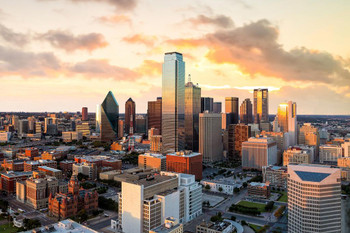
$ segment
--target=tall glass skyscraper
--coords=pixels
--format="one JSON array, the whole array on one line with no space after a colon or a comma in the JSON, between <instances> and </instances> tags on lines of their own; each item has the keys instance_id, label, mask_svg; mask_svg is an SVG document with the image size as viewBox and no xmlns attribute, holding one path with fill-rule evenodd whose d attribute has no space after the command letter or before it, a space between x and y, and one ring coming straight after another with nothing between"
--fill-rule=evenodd
<instances>
[{"instance_id":1,"label":"tall glass skyscraper","mask_svg":"<svg viewBox=\"0 0 350 233\"><path fill-rule=\"evenodd\" d=\"M226 97L225 100L225 111L226 113L231 115L231 122L228 124L238 124L239 118L239 98L237 97Z\"/></svg>"},{"instance_id":2,"label":"tall glass skyscraper","mask_svg":"<svg viewBox=\"0 0 350 233\"><path fill-rule=\"evenodd\" d=\"M276 118L278 122L278 125L282 133L283 132L288 132L289 138L289 145L293 146L297 144L297 122L296 107L296 103L291 101L288 102L279 104Z\"/></svg>"},{"instance_id":3,"label":"tall glass skyscraper","mask_svg":"<svg viewBox=\"0 0 350 233\"><path fill-rule=\"evenodd\" d=\"M102 104L97 106L96 119L96 131L100 133L101 142L102 141L112 141L116 139L117 138L118 130L119 110L119 106L112 92L110 91L109 91Z\"/></svg>"},{"instance_id":4,"label":"tall glass skyscraper","mask_svg":"<svg viewBox=\"0 0 350 233\"><path fill-rule=\"evenodd\" d=\"M183 150L185 147L185 140L184 113L185 109L184 105L185 89L185 62L183 61L183 57L181 53L173 52L165 53L163 66L162 81L162 149L163 153L175 152Z\"/></svg>"},{"instance_id":5,"label":"tall glass skyscraper","mask_svg":"<svg viewBox=\"0 0 350 233\"><path fill-rule=\"evenodd\" d=\"M133 98L129 98L126 102L125 105L125 133L131 135L135 132L135 126L136 120L135 122L136 108L135 102L131 99Z\"/></svg>"},{"instance_id":6,"label":"tall glass skyscraper","mask_svg":"<svg viewBox=\"0 0 350 233\"><path fill-rule=\"evenodd\" d=\"M249 98L246 98L242 103L240 107L240 123L249 124L249 123L253 123L252 116L252 106L251 102Z\"/></svg>"},{"instance_id":7,"label":"tall glass skyscraper","mask_svg":"<svg viewBox=\"0 0 350 233\"><path fill-rule=\"evenodd\" d=\"M258 124L262 122L268 122L269 120L268 101L268 89L254 89L254 123Z\"/></svg>"},{"instance_id":8,"label":"tall glass skyscraper","mask_svg":"<svg viewBox=\"0 0 350 233\"><path fill-rule=\"evenodd\" d=\"M185 85L185 149L195 151L193 152L198 152L199 140L198 142L199 132L199 114L201 111L201 88L195 85L190 81Z\"/></svg>"}]
</instances>

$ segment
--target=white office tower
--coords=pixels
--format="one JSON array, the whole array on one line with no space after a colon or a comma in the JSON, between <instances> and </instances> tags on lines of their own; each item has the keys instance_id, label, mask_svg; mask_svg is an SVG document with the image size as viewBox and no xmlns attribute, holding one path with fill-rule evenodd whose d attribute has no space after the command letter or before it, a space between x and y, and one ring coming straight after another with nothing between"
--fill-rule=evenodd
<instances>
[{"instance_id":1,"label":"white office tower","mask_svg":"<svg viewBox=\"0 0 350 233\"><path fill-rule=\"evenodd\" d=\"M119 220L122 225L122 231L130 233L147 233L151 230L161 225L167 217L173 217L179 220L180 223L185 223L199 216L202 212L202 188L195 180L195 175L173 173L169 172L160 172L162 173L144 179L122 182L122 190L119 196Z\"/></svg>"},{"instance_id":2,"label":"white office tower","mask_svg":"<svg viewBox=\"0 0 350 233\"><path fill-rule=\"evenodd\" d=\"M341 228L341 171L337 168L331 168L330 166L312 165L288 165L288 233L312 233L316 232L333 233L341 233Z\"/></svg>"}]
</instances>

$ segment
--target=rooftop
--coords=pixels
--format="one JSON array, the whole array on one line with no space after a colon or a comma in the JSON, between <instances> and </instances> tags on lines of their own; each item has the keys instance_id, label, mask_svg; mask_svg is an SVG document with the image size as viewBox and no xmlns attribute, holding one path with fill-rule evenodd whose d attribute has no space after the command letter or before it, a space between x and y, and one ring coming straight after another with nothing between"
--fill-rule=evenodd
<instances>
[{"instance_id":1,"label":"rooftop","mask_svg":"<svg viewBox=\"0 0 350 233\"><path fill-rule=\"evenodd\" d=\"M194 157L200 155L201 155L201 153L189 151L179 151L181 152L169 153L166 155L174 156L189 157Z\"/></svg>"},{"instance_id":2,"label":"rooftop","mask_svg":"<svg viewBox=\"0 0 350 233\"><path fill-rule=\"evenodd\" d=\"M304 181L316 182L320 182L330 175L330 173L323 173L315 172L299 171L295 171L295 172L299 177L301 179Z\"/></svg>"},{"instance_id":3,"label":"rooftop","mask_svg":"<svg viewBox=\"0 0 350 233\"><path fill-rule=\"evenodd\" d=\"M135 180L128 183L133 183L139 185L143 185L144 187L148 187L162 182L174 179L179 179L175 176L157 175L157 174L153 176L148 178L137 180Z\"/></svg>"},{"instance_id":4,"label":"rooftop","mask_svg":"<svg viewBox=\"0 0 350 233\"><path fill-rule=\"evenodd\" d=\"M2 176L7 176L5 177L11 178L23 176L31 176L33 172L32 171L26 172L18 172L10 171L6 173L1 173Z\"/></svg>"},{"instance_id":5,"label":"rooftop","mask_svg":"<svg viewBox=\"0 0 350 233\"><path fill-rule=\"evenodd\" d=\"M49 170L53 172L60 172L61 170L53 168L46 166L40 166L38 167L46 170Z\"/></svg>"},{"instance_id":6,"label":"rooftop","mask_svg":"<svg viewBox=\"0 0 350 233\"><path fill-rule=\"evenodd\" d=\"M48 233L94 233L98 233L99 232L92 229L82 225L70 219L65 219L67 220L64 220L54 224L41 227L35 229L35 232ZM30 233L34 232L34 230L30 230L23 233Z\"/></svg>"},{"instance_id":7,"label":"rooftop","mask_svg":"<svg viewBox=\"0 0 350 233\"><path fill-rule=\"evenodd\" d=\"M262 187L269 186L265 183L255 182L251 182L250 185L253 186L258 187Z\"/></svg>"}]
</instances>

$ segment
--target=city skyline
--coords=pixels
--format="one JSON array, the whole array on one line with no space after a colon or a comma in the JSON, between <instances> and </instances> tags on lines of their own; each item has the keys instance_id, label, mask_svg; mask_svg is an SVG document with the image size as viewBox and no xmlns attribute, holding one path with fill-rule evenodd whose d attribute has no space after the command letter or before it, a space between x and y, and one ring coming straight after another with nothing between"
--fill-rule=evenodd
<instances>
[{"instance_id":1,"label":"city skyline","mask_svg":"<svg viewBox=\"0 0 350 233\"><path fill-rule=\"evenodd\" d=\"M250 1L192 2L179 1L175 4L167 1L159 1L155 4L148 1L83 1L42 1L32 0L24 2L6 1L0 6L0 79L2 83L0 90L3 100L0 106L0 112L39 112L80 111L83 105L93 111L110 89L118 102L123 104L130 96L136 103L136 113L147 113L147 102L161 95L161 66L164 53L175 51L182 53L187 64L185 77L191 73L193 83L198 83L202 90L202 96L213 97L215 102L224 102L226 96L234 96L240 99L239 106L245 98L253 99L252 90L256 88L269 88L269 114L276 114L276 106L288 100L298 102L298 114L350 114L350 109L346 107L350 104L350 78L348 67L349 48L346 44L350 29L345 20L350 7L350 3L344 1L338 2L324 1L320 3L305 1L288 2L288 9L285 1L277 2L267 1L263 3ZM120 105L120 112L124 112L124 105ZM176 12L169 15L169 8ZM154 13L149 16L149 10Z\"/></svg>"}]
</instances>

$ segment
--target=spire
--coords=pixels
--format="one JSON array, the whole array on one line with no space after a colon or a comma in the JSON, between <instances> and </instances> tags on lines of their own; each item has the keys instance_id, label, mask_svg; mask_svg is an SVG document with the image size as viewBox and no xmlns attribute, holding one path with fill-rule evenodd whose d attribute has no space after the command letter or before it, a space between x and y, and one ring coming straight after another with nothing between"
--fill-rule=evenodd
<instances>
[{"instance_id":1,"label":"spire","mask_svg":"<svg viewBox=\"0 0 350 233\"><path fill-rule=\"evenodd\" d=\"M189 74L188 77L188 81L190 84L191 80L191 74Z\"/></svg>"}]
</instances>

